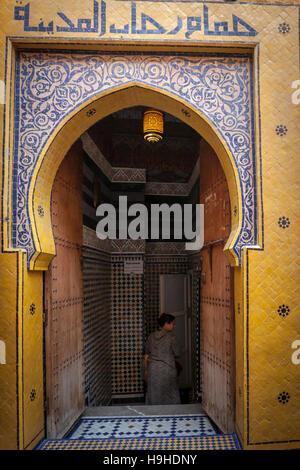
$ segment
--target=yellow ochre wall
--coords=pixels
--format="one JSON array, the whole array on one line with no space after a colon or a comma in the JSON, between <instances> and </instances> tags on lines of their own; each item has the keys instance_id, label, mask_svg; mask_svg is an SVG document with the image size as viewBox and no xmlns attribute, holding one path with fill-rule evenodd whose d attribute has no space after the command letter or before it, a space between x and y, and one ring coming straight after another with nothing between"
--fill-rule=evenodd
<instances>
[{"instance_id":1,"label":"yellow ochre wall","mask_svg":"<svg viewBox=\"0 0 300 470\"><path fill-rule=\"evenodd\" d=\"M0 339L6 343L6 364L0 364L0 449L32 449L44 435L43 356L43 337L42 272L27 270L25 253L12 250L9 228L11 214L5 208L10 207L11 183L9 179L13 148L12 133L14 97L14 51L21 48L36 49L90 50L97 51L107 50L212 52L250 52L253 56L254 71L253 75L257 185L258 190L257 203L259 238L257 249L244 249L241 268L235 268L236 365L236 429L245 449L283 449L300 448L300 365L292 362L292 343L300 339L299 302L299 262L297 256L297 240L299 236L299 194L300 104L292 103L293 83L300 79L299 62L299 1L252 2L160 2L142 1L136 2L137 18L143 12L156 19L169 31L176 27L176 17L203 16L203 3L209 8L210 21L231 21L232 13L242 18L259 33L255 36L206 36L202 28L186 38L184 28L175 35L109 33L109 29L101 36L97 33L24 31L22 21L14 20L14 6L25 7L26 1L2 0L0 16L0 129L2 205L1 212L2 252L0 256ZM76 24L78 18L92 18L93 1L74 0L47 2L32 0L30 4L30 25L47 24L53 20L55 24L64 25L56 12L63 12ZM106 11L109 22L119 28L129 22L131 1L106 0ZM75 117L68 138L62 144L66 151L79 136L81 125ZM289 224L284 230L279 223L282 217L289 218ZM284 304L289 308L288 316L279 315ZM276 132L277 126L286 126L282 136ZM59 151L54 139L53 157ZM6 85L3 97L3 81Z\"/></svg>"}]
</instances>

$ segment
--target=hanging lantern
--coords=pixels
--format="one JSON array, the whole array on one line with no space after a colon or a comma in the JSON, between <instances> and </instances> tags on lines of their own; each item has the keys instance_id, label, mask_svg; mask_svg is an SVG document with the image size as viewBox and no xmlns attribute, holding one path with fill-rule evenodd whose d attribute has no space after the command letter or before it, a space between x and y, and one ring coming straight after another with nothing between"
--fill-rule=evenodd
<instances>
[{"instance_id":1,"label":"hanging lantern","mask_svg":"<svg viewBox=\"0 0 300 470\"><path fill-rule=\"evenodd\" d=\"M159 111L153 110L148 110L144 112L144 116L143 127L144 139L148 142L155 143L161 140L163 136L163 113Z\"/></svg>"}]
</instances>

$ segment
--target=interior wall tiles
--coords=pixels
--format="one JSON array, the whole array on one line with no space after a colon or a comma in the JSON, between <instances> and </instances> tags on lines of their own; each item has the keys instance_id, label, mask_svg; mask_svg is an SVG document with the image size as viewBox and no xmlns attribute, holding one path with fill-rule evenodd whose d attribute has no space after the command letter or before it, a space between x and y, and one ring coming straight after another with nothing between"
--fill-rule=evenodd
<instances>
[{"instance_id":1,"label":"interior wall tiles","mask_svg":"<svg viewBox=\"0 0 300 470\"><path fill-rule=\"evenodd\" d=\"M242 246L256 244L255 170L252 123L251 59L246 56L213 56L201 55L193 56L153 54L74 53L38 52L20 52L16 61L15 128L13 200L13 232L12 239L14 247L26 250L30 259L35 252L28 206L30 185L33 172L42 152L62 120L72 113L78 106L89 100L117 87L133 83L150 86L163 93L168 93L189 104L204 115L220 133L232 154L239 178L242 195L242 229L234 248L236 254L240 257Z\"/></svg>"},{"instance_id":2,"label":"interior wall tiles","mask_svg":"<svg viewBox=\"0 0 300 470\"><path fill-rule=\"evenodd\" d=\"M142 239L133 240L129 239L115 239L111 240L111 253L132 253L130 254L136 253L143 254L145 251L146 242Z\"/></svg>"},{"instance_id":3,"label":"interior wall tiles","mask_svg":"<svg viewBox=\"0 0 300 470\"><path fill-rule=\"evenodd\" d=\"M143 351L143 339L144 317L143 306L144 274L128 274L124 272L124 263L128 261L138 261L143 262L143 255L137 254L115 255L113 254L111 259L112 263L111 268L111 291L112 325L112 343L111 347L112 363L112 399L123 399L143 397L144 387L141 372L141 363Z\"/></svg>"},{"instance_id":4,"label":"interior wall tiles","mask_svg":"<svg viewBox=\"0 0 300 470\"><path fill-rule=\"evenodd\" d=\"M108 253L111 251L111 240L109 239L102 240L97 237L95 230L85 226L83 226L83 242L84 246Z\"/></svg>"},{"instance_id":5,"label":"interior wall tiles","mask_svg":"<svg viewBox=\"0 0 300 470\"><path fill-rule=\"evenodd\" d=\"M83 293L84 297L83 310L84 323L83 327L84 343L85 387L85 401L87 406L109 405L111 398L112 381L111 366L111 276L110 253L111 245L110 240L100 240L96 235L95 229L97 224L96 210L95 206L100 202L96 184L100 173L99 167L90 160L79 138L78 145L82 146L83 176L82 186L83 194L83 280Z\"/></svg>"},{"instance_id":6,"label":"interior wall tiles","mask_svg":"<svg viewBox=\"0 0 300 470\"><path fill-rule=\"evenodd\" d=\"M85 400L87 406L91 406L108 405L111 399L112 381L111 364L112 366L111 349L111 272L110 255L94 249L84 246L83 249L83 288L84 302L83 306L84 320L83 332L84 336L85 389Z\"/></svg>"}]
</instances>

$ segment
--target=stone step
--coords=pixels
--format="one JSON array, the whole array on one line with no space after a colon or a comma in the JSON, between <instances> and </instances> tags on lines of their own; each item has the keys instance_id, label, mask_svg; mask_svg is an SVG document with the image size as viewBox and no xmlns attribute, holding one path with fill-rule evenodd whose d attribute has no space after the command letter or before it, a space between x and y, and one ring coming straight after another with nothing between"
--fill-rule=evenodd
<instances>
[{"instance_id":1,"label":"stone step","mask_svg":"<svg viewBox=\"0 0 300 470\"><path fill-rule=\"evenodd\" d=\"M82 416L104 416L102 417L109 416L113 417L116 416L159 416L198 415L206 415L201 405L197 403L195 404L169 405L144 405L136 403L124 405L91 407L86 408Z\"/></svg>"}]
</instances>

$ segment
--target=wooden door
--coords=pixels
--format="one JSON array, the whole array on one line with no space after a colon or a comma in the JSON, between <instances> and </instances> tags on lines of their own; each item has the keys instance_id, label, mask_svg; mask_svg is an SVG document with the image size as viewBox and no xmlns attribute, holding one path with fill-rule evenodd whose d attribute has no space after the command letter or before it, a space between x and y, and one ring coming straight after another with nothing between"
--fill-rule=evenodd
<instances>
[{"instance_id":1,"label":"wooden door","mask_svg":"<svg viewBox=\"0 0 300 470\"><path fill-rule=\"evenodd\" d=\"M200 172L200 202L204 204L204 246L201 252L202 264L200 295L200 327L202 395L202 404L204 409L223 432L229 433L234 432L235 393L235 344L234 321L233 286L233 271L223 251L226 241L230 233L230 206L228 189L226 179L217 157L209 146L205 142L202 146Z\"/></svg>"},{"instance_id":2,"label":"wooden door","mask_svg":"<svg viewBox=\"0 0 300 470\"><path fill-rule=\"evenodd\" d=\"M56 248L56 255L45 275L45 298L46 318L45 335L47 434L47 438L62 437L84 410L84 375L83 352L83 304L81 255L82 249L82 163L79 146L74 145L63 161L56 176L52 191L51 207L52 223Z\"/></svg>"}]
</instances>

